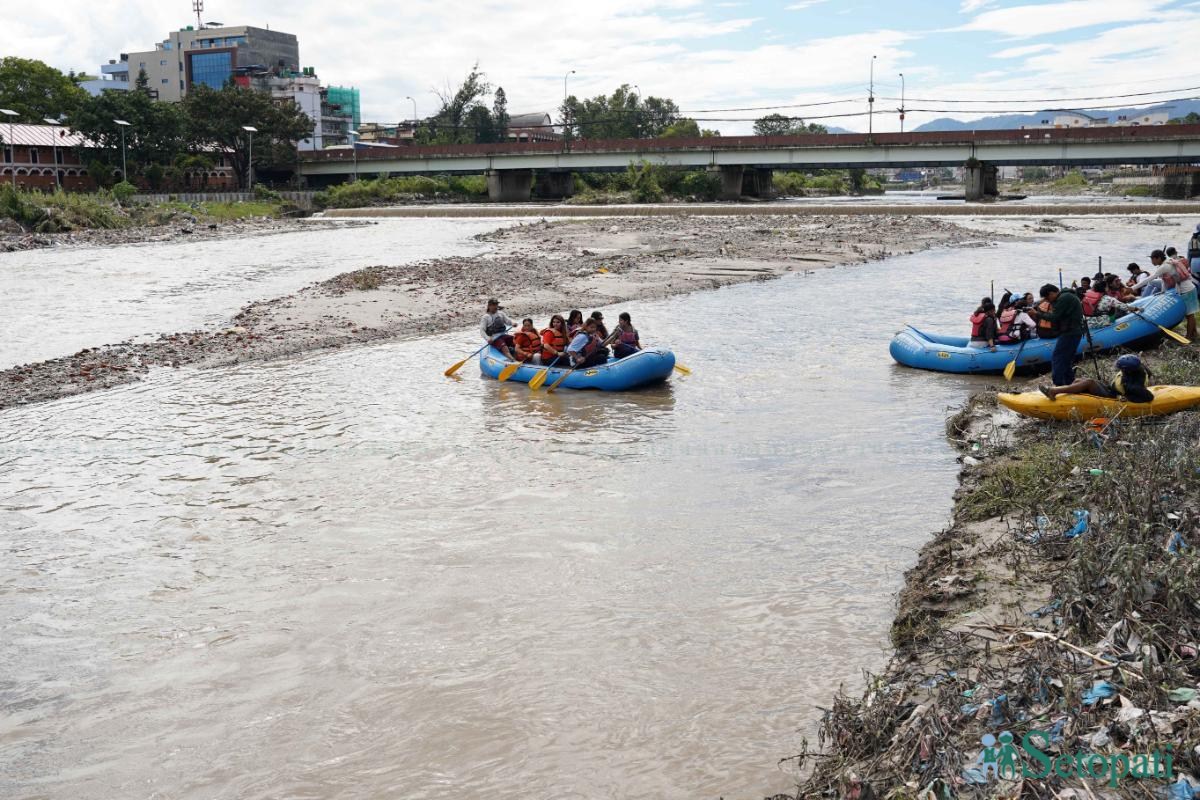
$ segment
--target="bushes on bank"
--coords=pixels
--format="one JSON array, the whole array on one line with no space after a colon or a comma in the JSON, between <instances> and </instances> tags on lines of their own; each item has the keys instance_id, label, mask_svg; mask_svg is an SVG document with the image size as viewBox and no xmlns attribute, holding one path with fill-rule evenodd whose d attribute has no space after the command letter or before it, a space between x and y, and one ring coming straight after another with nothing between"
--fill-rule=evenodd
<instances>
[{"instance_id":1,"label":"bushes on bank","mask_svg":"<svg viewBox=\"0 0 1200 800\"><path fill-rule=\"evenodd\" d=\"M481 175L463 176L406 176L396 177L382 176L376 179L360 180L332 187L315 195L314 202L319 208L348 208L372 206L413 200L454 199L463 200L478 199L487 195L487 180Z\"/></svg>"},{"instance_id":2,"label":"bushes on bank","mask_svg":"<svg viewBox=\"0 0 1200 800\"><path fill-rule=\"evenodd\" d=\"M132 220L107 191L89 194L71 193L59 191L49 194L21 190L5 185L0 187L0 218L12 219L28 231L40 233L55 233L88 228L111 229L125 227L132 224Z\"/></svg>"}]
</instances>

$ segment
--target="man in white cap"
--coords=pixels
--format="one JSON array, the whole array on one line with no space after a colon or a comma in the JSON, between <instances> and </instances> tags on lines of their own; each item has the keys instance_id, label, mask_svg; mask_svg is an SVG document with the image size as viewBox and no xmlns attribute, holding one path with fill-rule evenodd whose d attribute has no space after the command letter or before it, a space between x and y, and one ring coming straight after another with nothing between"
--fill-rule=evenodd
<instances>
[{"instance_id":1,"label":"man in white cap","mask_svg":"<svg viewBox=\"0 0 1200 800\"><path fill-rule=\"evenodd\" d=\"M1198 279L1200 279L1200 224L1198 224L1188 243L1187 250L1187 256L1189 260L1191 273Z\"/></svg>"}]
</instances>

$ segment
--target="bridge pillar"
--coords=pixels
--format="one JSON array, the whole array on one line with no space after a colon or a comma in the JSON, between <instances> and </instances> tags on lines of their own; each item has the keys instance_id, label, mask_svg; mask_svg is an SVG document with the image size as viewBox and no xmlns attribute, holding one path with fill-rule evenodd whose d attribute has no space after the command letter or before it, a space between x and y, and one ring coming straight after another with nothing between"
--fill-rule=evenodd
<instances>
[{"instance_id":1,"label":"bridge pillar","mask_svg":"<svg viewBox=\"0 0 1200 800\"><path fill-rule=\"evenodd\" d=\"M528 202L531 198L533 175L532 170L526 169L511 169L507 170L487 170L486 175L489 197L492 202Z\"/></svg>"},{"instance_id":2,"label":"bridge pillar","mask_svg":"<svg viewBox=\"0 0 1200 800\"><path fill-rule=\"evenodd\" d=\"M773 170L765 168L753 168L744 171L742 192L746 195L763 199L769 199L775 196L773 184Z\"/></svg>"},{"instance_id":3,"label":"bridge pillar","mask_svg":"<svg viewBox=\"0 0 1200 800\"><path fill-rule=\"evenodd\" d=\"M538 171L533 185L533 195L538 198L553 199L569 198L573 195L574 185L573 173L569 171L554 170L552 171Z\"/></svg>"},{"instance_id":4,"label":"bridge pillar","mask_svg":"<svg viewBox=\"0 0 1200 800\"><path fill-rule=\"evenodd\" d=\"M720 172L721 188L719 199L724 200L738 200L742 195L744 175L744 168L739 165L725 165L717 167L709 166L709 172Z\"/></svg>"},{"instance_id":5,"label":"bridge pillar","mask_svg":"<svg viewBox=\"0 0 1200 800\"><path fill-rule=\"evenodd\" d=\"M1175 199L1188 199L1197 194L1197 178L1200 178L1200 173L1182 171L1165 174L1160 192L1164 198Z\"/></svg>"},{"instance_id":6,"label":"bridge pillar","mask_svg":"<svg viewBox=\"0 0 1200 800\"><path fill-rule=\"evenodd\" d=\"M995 198L999 195L997 179L998 169L993 165L972 160L964 168L964 187L965 199L969 202Z\"/></svg>"}]
</instances>

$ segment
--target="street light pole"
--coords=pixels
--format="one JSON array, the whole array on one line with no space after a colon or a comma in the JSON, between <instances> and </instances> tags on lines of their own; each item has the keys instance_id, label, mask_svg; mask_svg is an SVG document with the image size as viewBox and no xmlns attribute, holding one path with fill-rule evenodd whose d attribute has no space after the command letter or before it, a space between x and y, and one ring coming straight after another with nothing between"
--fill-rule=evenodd
<instances>
[{"instance_id":1,"label":"street light pole","mask_svg":"<svg viewBox=\"0 0 1200 800\"><path fill-rule=\"evenodd\" d=\"M125 128L131 125L129 122L121 119L115 119L112 121L120 127L122 146L122 182L128 182L126 146L125 135Z\"/></svg>"},{"instance_id":2,"label":"street light pole","mask_svg":"<svg viewBox=\"0 0 1200 800\"><path fill-rule=\"evenodd\" d=\"M904 133L905 109L905 77L903 73L899 73L902 88L901 93L901 98L900 115L899 113L901 133Z\"/></svg>"},{"instance_id":3,"label":"street light pole","mask_svg":"<svg viewBox=\"0 0 1200 800\"><path fill-rule=\"evenodd\" d=\"M414 98L407 95L405 99L409 99L412 103L413 107L413 124L414 132L418 119L417 103Z\"/></svg>"},{"instance_id":4,"label":"street light pole","mask_svg":"<svg viewBox=\"0 0 1200 800\"><path fill-rule=\"evenodd\" d=\"M47 117L42 120L52 126L52 142L53 150L54 172L57 190L61 191L62 187L58 160L57 151L57 126L62 125L60 120Z\"/></svg>"},{"instance_id":5,"label":"street light pole","mask_svg":"<svg viewBox=\"0 0 1200 800\"><path fill-rule=\"evenodd\" d=\"M872 54L870 65L870 77L869 100L868 98L869 108L868 114L869 120L869 136L873 135L873 105L875 101L873 86L873 73L876 56Z\"/></svg>"},{"instance_id":6,"label":"street light pole","mask_svg":"<svg viewBox=\"0 0 1200 800\"><path fill-rule=\"evenodd\" d=\"M638 84L634 84L633 87L636 91L636 101L634 111L634 116L635 138L640 138L641 127L640 123L641 117L641 107L642 92Z\"/></svg>"},{"instance_id":7,"label":"street light pole","mask_svg":"<svg viewBox=\"0 0 1200 800\"><path fill-rule=\"evenodd\" d=\"M257 128L247 125L242 126L244 131L248 132L249 136L247 174L247 186L249 191L253 191L253 134L258 132Z\"/></svg>"},{"instance_id":8,"label":"street light pole","mask_svg":"<svg viewBox=\"0 0 1200 800\"><path fill-rule=\"evenodd\" d=\"M8 146L10 154L10 163L12 183L15 190L16 186L15 145L13 131L13 117L17 116L17 112L10 109L0 109L0 112L8 117L9 136L8 137Z\"/></svg>"},{"instance_id":9,"label":"street light pole","mask_svg":"<svg viewBox=\"0 0 1200 800\"><path fill-rule=\"evenodd\" d=\"M353 161L354 165L353 178L354 182L357 182L358 178L357 153L357 139L360 134L358 130L351 129L346 132L352 137L351 142L353 153Z\"/></svg>"}]
</instances>

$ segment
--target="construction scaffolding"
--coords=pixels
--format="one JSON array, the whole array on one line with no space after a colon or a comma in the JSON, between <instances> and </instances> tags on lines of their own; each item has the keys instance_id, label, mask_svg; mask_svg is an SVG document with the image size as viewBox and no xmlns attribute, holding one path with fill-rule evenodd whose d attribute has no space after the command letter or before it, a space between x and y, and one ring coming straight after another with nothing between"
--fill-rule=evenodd
<instances>
[{"instance_id":1,"label":"construction scaffolding","mask_svg":"<svg viewBox=\"0 0 1200 800\"><path fill-rule=\"evenodd\" d=\"M361 123L360 90L356 88L350 87L328 86L326 101L333 106L340 107L340 115L348 117L352 120L352 128L356 130Z\"/></svg>"}]
</instances>

